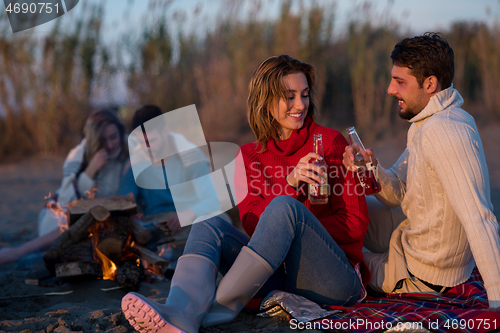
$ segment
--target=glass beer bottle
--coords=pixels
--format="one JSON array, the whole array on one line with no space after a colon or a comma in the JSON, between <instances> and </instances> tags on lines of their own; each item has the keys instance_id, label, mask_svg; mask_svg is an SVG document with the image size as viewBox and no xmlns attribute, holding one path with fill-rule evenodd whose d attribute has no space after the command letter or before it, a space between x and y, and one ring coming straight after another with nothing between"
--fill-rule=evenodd
<instances>
[{"instance_id":1,"label":"glass beer bottle","mask_svg":"<svg viewBox=\"0 0 500 333\"><path fill-rule=\"evenodd\" d=\"M356 172L360 183L363 187L366 195L371 195L377 193L381 191L381 187L376 177L375 168L372 161L370 156L370 162L365 164L363 155L361 154L360 149L365 150L365 149L354 127L349 127L347 131L349 137L349 141L355 152L357 151L353 162L357 169Z\"/></svg>"},{"instance_id":2,"label":"glass beer bottle","mask_svg":"<svg viewBox=\"0 0 500 333\"><path fill-rule=\"evenodd\" d=\"M324 173L324 175L318 174L324 182L316 185L309 184L309 199L311 204L315 205L324 204L328 203L328 196L329 192L327 172L327 165L324 159L319 160L314 158L311 163L317 166L319 166ZM322 134L314 134L314 147L313 151L317 154L324 158Z\"/></svg>"}]
</instances>

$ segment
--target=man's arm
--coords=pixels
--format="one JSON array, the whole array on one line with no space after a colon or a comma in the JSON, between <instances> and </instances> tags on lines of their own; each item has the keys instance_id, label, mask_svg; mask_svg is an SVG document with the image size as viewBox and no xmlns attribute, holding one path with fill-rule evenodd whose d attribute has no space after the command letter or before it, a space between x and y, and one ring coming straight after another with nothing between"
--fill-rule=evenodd
<instances>
[{"instance_id":1,"label":"man's arm","mask_svg":"<svg viewBox=\"0 0 500 333\"><path fill-rule=\"evenodd\" d=\"M391 208L400 206L406 191L406 179L409 151L406 149L391 169L387 170L380 166L372 150L368 149L365 151L361 151L361 152L365 158L365 163L372 162L377 168L377 176L381 184L382 191L375 195L378 200L388 207ZM347 146L343 155L343 163L347 170L355 171L356 167L353 162L354 158L353 148L351 146Z\"/></svg>"},{"instance_id":2,"label":"man's arm","mask_svg":"<svg viewBox=\"0 0 500 333\"><path fill-rule=\"evenodd\" d=\"M394 165L388 170L384 169L378 164L377 171L382 190L374 196L387 207L392 208L400 206L406 192L406 179L409 153L407 148Z\"/></svg>"},{"instance_id":3,"label":"man's arm","mask_svg":"<svg viewBox=\"0 0 500 333\"><path fill-rule=\"evenodd\" d=\"M117 195L120 196L124 196L132 192L137 203L139 199L138 196L139 192L139 188L136 183L134 177L130 162L130 160L125 163L123 172L121 176L120 181L119 189Z\"/></svg>"}]
</instances>

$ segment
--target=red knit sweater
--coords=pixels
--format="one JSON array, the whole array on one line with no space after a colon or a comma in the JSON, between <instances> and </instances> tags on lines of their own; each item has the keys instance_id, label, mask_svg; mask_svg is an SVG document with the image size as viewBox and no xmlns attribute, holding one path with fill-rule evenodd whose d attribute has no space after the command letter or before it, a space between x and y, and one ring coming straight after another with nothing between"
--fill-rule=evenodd
<instances>
[{"instance_id":1,"label":"red knit sweater","mask_svg":"<svg viewBox=\"0 0 500 333\"><path fill-rule=\"evenodd\" d=\"M270 202L279 195L287 195L295 198L306 206L318 219L336 242L345 253L349 261L354 265L363 261L362 247L368 224L368 213L365 199L363 194L359 195L354 191L362 192L356 183L352 172L347 172L342 163L342 158L347 142L339 131L317 125L311 118L307 117L304 125L301 129L293 131L289 139L277 142L269 140L266 151L259 153L260 147L255 142L247 144L241 147L247 183L248 193L242 201L245 192L238 189L238 179L245 176L236 174L235 180L239 211L243 228L251 236L254 231L262 213ZM308 196L308 188L306 183L300 182L299 192L287 184L286 177L293 169L302 157L313 151L313 134L322 134L323 140L325 160L328 166L328 181L330 188L330 194L326 205L311 205ZM363 279L365 283L369 281L369 274L363 262L362 267Z\"/></svg>"}]
</instances>

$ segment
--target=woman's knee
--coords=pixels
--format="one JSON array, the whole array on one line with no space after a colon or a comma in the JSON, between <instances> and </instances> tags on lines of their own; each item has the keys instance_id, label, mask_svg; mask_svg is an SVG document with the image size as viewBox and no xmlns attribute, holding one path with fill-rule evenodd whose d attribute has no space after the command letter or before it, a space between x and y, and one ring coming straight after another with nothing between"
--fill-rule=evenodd
<instances>
[{"instance_id":1,"label":"woman's knee","mask_svg":"<svg viewBox=\"0 0 500 333\"><path fill-rule=\"evenodd\" d=\"M289 211L291 209L295 211L298 207L300 210L301 206L305 208L305 206L297 200L296 199L289 196L283 195L274 198L270 203L266 209L268 208L275 212L278 210Z\"/></svg>"},{"instance_id":2,"label":"woman's knee","mask_svg":"<svg viewBox=\"0 0 500 333\"><path fill-rule=\"evenodd\" d=\"M196 232L198 232L204 230L214 230L222 232L228 228L233 226L232 225L223 219L218 216L206 217L207 216L196 219L192 226L192 228L191 233Z\"/></svg>"},{"instance_id":3,"label":"woman's knee","mask_svg":"<svg viewBox=\"0 0 500 333\"><path fill-rule=\"evenodd\" d=\"M272 200L270 204L266 208L259 221L256 231L263 228L267 230L266 232L273 230L276 232L281 232L287 230L291 235L295 235L297 226L304 223L306 219L303 215L307 209L304 205L294 198L287 196L278 196Z\"/></svg>"}]
</instances>

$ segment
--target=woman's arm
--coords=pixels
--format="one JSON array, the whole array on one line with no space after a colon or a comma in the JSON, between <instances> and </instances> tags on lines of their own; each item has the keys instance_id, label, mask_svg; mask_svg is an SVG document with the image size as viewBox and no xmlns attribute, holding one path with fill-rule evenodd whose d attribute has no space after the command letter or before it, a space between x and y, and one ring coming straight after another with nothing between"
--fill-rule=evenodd
<instances>
[{"instance_id":1,"label":"woman's arm","mask_svg":"<svg viewBox=\"0 0 500 333\"><path fill-rule=\"evenodd\" d=\"M247 146L243 146L240 151L243 158L235 158L235 175L234 180L236 196L239 203L238 206L242 225L248 235L252 235L262 213L271 201L278 196L283 195L287 195L302 201L306 200L305 196L301 195L300 188L296 189L290 186L286 179L288 169L281 172L280 177L267 177L270 175L265 172L265 165L257 158L257 154Z\"/></svg>"},{"instance_id":2,"label":"woman's arm","mask_svg":"<svg viewBox=\"0 0 500 333\"><path fill-rule=\"evenodd\" d=\"M82 142L70 151L64 163L63 168L63 179L60 187L57 192L58 196L57 201L62 206L68 205L67 204L72 201L78 199L78 195L75 191L75 182L79 171L83 162L83 158L85 149L85 138Z\"/></svg>"}]
</instances>

